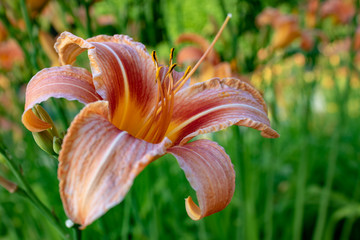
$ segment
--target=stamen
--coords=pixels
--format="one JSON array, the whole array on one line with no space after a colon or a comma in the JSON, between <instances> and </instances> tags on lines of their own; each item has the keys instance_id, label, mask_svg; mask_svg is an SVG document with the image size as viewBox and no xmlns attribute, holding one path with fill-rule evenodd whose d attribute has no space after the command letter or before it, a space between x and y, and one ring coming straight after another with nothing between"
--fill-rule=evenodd
<instances>
[{"instance_id":1,"label":"stamen","mask_svg":"<svg viewBox=\"0 0 360 240\"><path fill-rule=\"evenodd\" d=\"M162 108L163 108L164 98L164 93L162 89L160 76L160 72L163 67L161 66L156 68L156 74L155 83L157 84L158 88L156 100L156 104L154 108L153 112L148 120L144 123L142 128L140 129L136 135L136 137L138 137L144 139L149 135L149 131L157 116L158 111ZM152 56L155 56L153 59L156 59L156 55L154 54L154 50ZM160 107L159 102L161 99L161 105Z\"/></svg>"},{"instance_id":2,"label":"stamen","mask_svg":"<svg viewBox=\"0 0 360 240\"><path fill-rule=\"evenodd\" d=\"M169 59L169 67L167 72L160 76L160 72L163 67L159 65L157 56L155 51L152 51L152 59L156 68L155 82L157 85L158 90L154 108L150 116L136 135L140 138L150 142L156 143L162 140L171 121L174 105L174 101L175 93L181 89L186 82L194 73L202 62L207 56L220 36L229 20L231 18L231 14L228 15L213 41L200 59L192 69L189 65L183 76L179 79L175 85L172 73L177 65L175 62L173 65L174 48L171 47ZM169 80L169 84L165 81L168 76Z\"/></svg>"},{"instance_id":3,"label":"stamen","mask_svg":"<svg viewBox=\"0 0 360 240\"><path fill-rule=\"evenodd\" d=\"M158 60L156 54L156 52L154 51L152 51L152 58L154 63L156 67L157 69L158 67Z\"/></svg>"},{"instance_id":4,"label":"stamen","mask_svg":"<svg viewBox=\"0 0 360 240\"><path fill-rule=\"evenodd\" d=\"M175 93L179 91L184 84L185 84L188 78L187 77L191 69L191 66L188 66L183 76L182 77L177 83L174 90Z\"/></svg>"},{"instance_id":5,"label":"stamen","mask_svg":"<svg viewBox=\"0 0 360 240\"><path fill-rule=\"evenodd\" d=\"M168 71L168 74L170 74L174 69L177 65L175 62L174 64L170 65L170 67Z\"/></svg>"},{"instance_id":6,"label":"stamen","mask_svg":"<svg viewBox=\"0 0 360 240\"><path fill-rule=\"evenodd\" d=\"M224 22L216 35L214 39L208 48L205 52L200 59L193 68L191 72L189 73L187 77L182 80L183 82L181 86L193 75L202 62L207 56L210 52L215 44L219 38L225 27L232 16L233 15L229 13L226 18ZM177 86L176 92L182 87L178 88Z\"/></svg>"},{"instance_id":7,"label":"stamen","mask_svg":"<svg viewBox=\"0 0 360 240\"><path fill-rule=\"evenodd\" d=\"M164 67L162 66L158 67L157 66L156 73L156 77L155 82L157 82L159 80L161 83L160 74L160 70Z\"/></svg>"},{"instance_id":8,"label":"stamen","mask_svg":"<svg viewBox=\"0 0 360 240\"><path fill-rule=\"evenodd\" d=\"M170 53L170 55L169 66L173 65L172 64L173 56L174 52L174 48L171 48Z\"/></svg>"}]
</instances>

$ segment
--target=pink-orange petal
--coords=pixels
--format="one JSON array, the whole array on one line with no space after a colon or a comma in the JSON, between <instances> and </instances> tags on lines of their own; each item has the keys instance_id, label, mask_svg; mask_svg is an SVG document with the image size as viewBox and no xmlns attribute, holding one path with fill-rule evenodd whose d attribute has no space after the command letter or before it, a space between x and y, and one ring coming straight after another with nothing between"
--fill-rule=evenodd
<instances>
[{"instance_id":1,"label":"pink-orange petal","mask_svg":"<svg viewBox=\"0 0 360 240\"><path fill-rule=\"evenodd\" d=\"M47 100L49 97L61 98L65 98L69 100L77 100L85 104L96 101L101 100L101 97L95 92L95 88L92 84L92 76L86 69L74 67L68 65L66 66L56 67L44 69L36 74L30 81L26 88L25 107L24 113L22 117L22 121L26 127L28 129L33 132L37 132L45 130L51 127L51 125L44 122L38 118L32 113L31 108L35 105Z\"/></svg>"},{"instance_id":2,"label":"pink-orange petal","mask_svg":"<svg viewBox=\"0 0 360 240\"><path fill-rule=\"evenodd\" d=\"M72 64L80 53L88 49L88 55L93 76L93 80L96 91L104 100L109 100L110 119L113 124L119 128L127 131L131 134L135 136L141 128L141 125L145 123L152 114L152 110L156 105L157 87L155 79L156 73L156 69L152 57L148 54L144 45L125 35L117 35L111 36L101 35L85 40L70 33L64 31L59 38L55 46L59 54L61 64ZM175 82L182 77L182 73L173 72Z\"/></svg>"},{"instance_id":3,"label":"pink-orange petal","mask_svg":"<svg viewBox=\"0 0 360 240\"><path fill-rule=\"evenodd\" d=\"M216 143L208 140L199 140L180 146L176 146L169 149L168 151L175 156L178 161L180 166L184 171L186 176L192 187L196 192L199 205L198 207L189 196L185 201L186 209L188 214L193 220L197 220L222 210L228 205L232 198L235 187L235 173L230 158L225 152L223 148Z\"/></svg>"},{"instance_id":4,"label":"pink-orange petal","mask_svg":"<svg viewBox=\"0 0 360 240\"><path fill-rule=\"evenodd\" d=\"M60 181L60 191L61 197L67 216L74 222L79 224L84 228L117 204L122 201L132 185L135 178L151 161L164 154L169 143L168 138L159 144L152 144L133 137L126 132L118 129L108 121L108 104L105 100L97 102L88 104L77 116L72 123L65 138L59 157L60 165L59 163L58 177Z\"/></svg>"},{"instance_id":5,"label":"pink-orange petal","mask_svg":"<svg viewBox=\"0 0 360 240\"><path fill-rule=\"evenodd\" d=\"M135 136L152 113L152 109L156 106L157 94L158 88L156 84L156 69L152 57L147 53L145 48L141 43L135 42L129 37L124 35L116 35L112 37L106 36L98 36L89 40L95 48L89 50L89 54L90 62L94 78L94 82L97 92L105 99L109 101L109 105L110 121L119 128L127 131L131 134ZM174 80L179 79L179 74L174 72ZM166 72L163 70L159 77L165 77Z\"/></svg>"},{"instance_id":6,"label":"pink-orange petal","mask_svg":"<svg viewBox=\"0 0 360 240\"><path fill-rule=\"evenodd\" d=\"M59 55L59 60L61 65L73 64L75 61L77 56L83 52L88 49L93 48L92 44L79 37L69 32L64 31L66 32L61 33L55 45L55 48Z\"/></svg>"},{"instance_id":7,"label":"pink-orange petal","mask_svg":"<svg viewBox=\"0 0 360 240\"><path fill-rule=\"evenodd\" d=\"M264 137L274 138L279 136L277 132L272 129L267 114L267 107L260 93L248 83L235 78L226 78L221 80L217 78L193 85L178 92L175 96L174 110L170 125L166 135L172 142L183 144L197 135L220 130L234 124L253 128L259 130Z\"/></svg>"}]
</instances>

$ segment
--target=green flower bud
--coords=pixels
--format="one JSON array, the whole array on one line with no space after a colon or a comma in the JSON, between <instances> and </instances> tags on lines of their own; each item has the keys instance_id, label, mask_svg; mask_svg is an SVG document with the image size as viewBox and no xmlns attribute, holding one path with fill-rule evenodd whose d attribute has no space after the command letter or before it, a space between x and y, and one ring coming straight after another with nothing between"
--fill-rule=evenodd
<instances>
[{"instance_id":1,"label":"green flower bud","mask_svg":"<svg viewBox=\"0 0 360 240\"><path fill-rule=\"evenodd\" d=\"M60 150L61 150L62 140L61 138L54 136L53 139L53 149L56 154L59 154Z\"/></svg>"},{"instance_id":2,"label":"green flower bud","mask_svg":"<svg viewBox=\"0 0 360 240\"><path fill-rule=\"evenodd\" d=\"M39 105L35 105L32 109L32 110L37 117L42 120L48 123L52 126L50 129L45 130L41 132L34 132L32 133L35 141L40 148L51 155L57 155L61 148L61 144L62 140L60 138L57 130L51 118L44 108L43 108ZM56 146L54 145L55 143L56 141ZM57 140L54 139L56 138Z\"/></svg>"},{"instance_id":3,"label":"green flower bud","mask_svg":"<svg viewBox=\"0 0 360 240\"><path fill-rule=\"evenodd\" d=\"M52 119L51 118L44 108L37 104L32 108L32 110L37 117L42 120L50 124L51 124L52 128L49 129L54 136L58 136L59 137L58 131L57 130Z\"/></svg>"},{"instance_id":4,"label":"green flower bud","mask_svg":"<svg viewBox=\"0 0 360 240\"><path fill-rule=\"evenodd\" d=\"M55 152L53 148L53 139L54 137L49 130L44 130L46 131L38 132L33 132L33 137L38 146L43 150L48 153L52 155L55 155Z\"/></svg>"}]
</instances>

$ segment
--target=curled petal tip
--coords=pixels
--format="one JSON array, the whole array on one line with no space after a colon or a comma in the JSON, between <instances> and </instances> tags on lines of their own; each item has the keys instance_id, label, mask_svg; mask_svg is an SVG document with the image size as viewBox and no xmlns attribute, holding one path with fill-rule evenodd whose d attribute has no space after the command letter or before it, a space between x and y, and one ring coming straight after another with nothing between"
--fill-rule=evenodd
<instances>
[{"instance_id":1,"label":"curled petal tip","mask_svg":"<svg viewBox=\"0 0 360 240\"><path fill-rule=\"evenodd\" d=\"M201 212L200 208L195 204L190 195L189 197L185 199L185 204L186 210L188 214L188 216L192 219L196 221L202 219Z\"/></svg>"},{"instance_id":2,"label":"curled petal tip","mask_svg":"<svg viewBox=\"0 0 360 240\"><path fill-rule=\"evenodd\" d=\"M185 198L185 204L186 210L190 218L194 220L199 220L205 217L220 211L226 207L231 202L235 187L235 173L229 157L225 152L223 148L216 143L208 140L198 140L181 146L174 146L167 151L175 156L180 166L184 170L186 178L187 178L191 186L196 192L197 200L199 205L195 204L191 197Z\"/></svg>"},{"instance_id":3,"label":"curled petal tip","mask_svg":"<svg viewBox=\"0 0 360 240\"><path fill-rule=\"evenodd\" d=\"M40 119L35 115L31 109L25 111L22 116L22 121L24 125L29 131L34 132L40 132L48 129L52 127L52 125Z\"/></svg>"}]
</instances>

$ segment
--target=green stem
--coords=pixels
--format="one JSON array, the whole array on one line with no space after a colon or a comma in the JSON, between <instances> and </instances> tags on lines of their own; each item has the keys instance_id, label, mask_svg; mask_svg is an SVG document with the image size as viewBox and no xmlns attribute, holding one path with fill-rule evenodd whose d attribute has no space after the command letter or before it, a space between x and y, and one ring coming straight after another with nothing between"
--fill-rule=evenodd
<instances>
[{"instance_id":1,"label":"green stem","mask_svg":"<svg viewBox=\"0 0 360 240\"><path fill-rule=\"evenodd\" d=\"M67 238L68 236L64 228L61 224L56 216L41 202L33 191L32 189L23 176L17 168L11 158L8 154L6 148L5 150L4 146L0 146L0 154L1 154L8 165L10 169L15 176L23 187L23 192L20 191L19 193L24 193L22 195L31 201L37 208L53 225L56 228L63 238Z\"/></svg>"},{"instance_id":2,"label":"green stem","mask_svg":"<svg viewBox=\"0 0 360 240\"><path fill-rule=\"evenodd\" d=\"M36 47L33 35L33 32L32 23L29 16L26 5L25 0L20 0L21 9L23 17L25 21L26 27L29 37L29 38L32 48L31 55L30 53L31 58L31 62L36 72L40 70L40 69L37 63L36 58L37 54Z\"/></svg>"},{"instance_id":3,"label":"green stem","mask_svg":"<svg viewBox=\"0 0 360 240\"><path fill-rule=\"evenodd\" d=\"M302 239L302 230L303 212L304 208L305 192L307 173L307 162L308 156L307 151L308 151L306 142L304 140L301 158L300 160L296 186L297 191L296 193L295 208L295 212L293 230L293 240L297 240Z\"/></svg>"},{"instance_id":4,"label":"green stem","mask_svg":"<svg viewBox=\"0 0 360 240\"><path fill-rule=\"evenodd\" d=\"M243 139L238 126L232 126L232 129L231 127L233 137L229 149L233 149L235 150L232 157L238 161L239 162L238 167L236 170L238 180L238 184L235 185L238 189L237 191L239 194L240 201L243 202L244 200L244 194L243 190L245 186L244 179L244 172L242 162L243 148L238 148L238 146L243 146ZM236 226L238 226L238 228L236 232L236 239L245 239L246 235L245 234L244 220L243 222L244 216L244 209L240 208L238 212L238 215L236 221Z\"/></svg>"},{"instance_id":5,"label":"green stem","mask_svg":"<svg viewBox=\"0 0 360 240\"><path fill-rule=\"evenodd\" d=\"M242 159L243 163L244 185L243 184L244 192L244 197L245 217L246 225L245 229L246 239L256 240L259 238L258 234L258 230L256 208L256 204L254 190L257 189L253 187L255 183L256 176L257 174L251 161L250 150L246 147L243 152L243 157Z\"/></svg>"},{"instance_id":6,"label":"green stem","mask_svg":"<svg viewBox=\"0 0 360 240\"><path fill-rule=\"evenodd\" d=\"M338 155L338 147L340 143L339 139L343 133L340 131L335 134L333 138L329 160L326 181L324 190L323 190L319 206L319 212L317 221L315 229L314 240L321 240L323 236L324 229L327 216L327 212L330 199L330 194L335 173L336 166L336 162ZM346 83L344 91L339 97L339 105L340 111L338 124L340 129L342 129L341 126L346 126L347 116L348 118L347 105L348 101L351 90L351 77L354 70L354 65L353 63L355 58L356 52L354 49L355 35L356 28L357 24L357 20L356 15L353 19L353 30L351 36L352 40L349 55L350 53L350 57L349 70L346 79ZM357 1L357 9L359 9L359 1ZM352 222L348 220L349 224Z\"/></svg>"},{"instance_id":7,"label":"green stem","mask_svg":"<svg viewBox=\"0 0 360 240\"><path fill-rule=\"evenodd\" d=\"M301 239L302 235L302 231L304 210L305 199L306 185L307 174L308 160L310 157L310 146L308 143L308 138L310 130L309 124L311 121L311 117L312 111L311 104L313 97L317 84L316 78L315 75L310 83L303 81L303 85L305 100L304 110L302 122L302 128L304 132L304 137L303 141L300 161L298 167L299 167L297 175L296 190L295 210L293 226L293 240L297 240ZM316 63L317 57L314 53L310 53L306 58L309 64L308 71L312 71Z\"/></svg>"},{"instance_id":8,"label":"green stem","mask_svg":"<svg viewBox=\"0 0 360 240\"><path fill-rule=\"evenodd\" d=\"M76 240L81 240L82 236L82 232L79 228L79 226L80 225L76 224L72 227L73 229L73 239Z\"/></svg>"},{"instance_id":9,"label":"green stem","mask_svg":"<svg viewBox=\"0 0 360 240\"><path fill-rule=\"evenodd\" d=\"M276 164L274 163L270 163L269 166L268 174L267 179L267 192L266 196L265 217L265 238L266 240L270 240L272 239L273 231L273 212L274 206L273 208L274 192L274 188L275 168ZM274 145L272 140L268 142L268 147L269 147L268 151L263 151L267 153L264 157L264 158L268 158L268 161L273 159L273 156L271 153L274 151ZM276 160L275 156L274 160Z\"/></svg>"},{"instance_id":10,"label":"green stem","mask_svg":"<svg viewBox=\"0 0 360 240\"><path fill-rule=\"evenodd\" d=\"M132 193L128 193L128 194L124 201L124 212L123 221L121 229L121 239L127 239L129 238L130 228L130 211L132 207L131 194Z\"/></svg>"},{"instance_id":11,"label":"green stem","mask_svg":"<svg viewBox=\"0 0 360 240\"><path fill-rule=\"evenodd\" d=\"M318 216L315 229L315 233L313 239L314 240L321 240L323 237L323 235L325 224L327 217L327 212L332 185L335 173L336 163L338 156L339 137L339 133L335 133L331 146L332 151L330 153L329 157L327 173L325 187L323 190L321 197L319 208Z\"/></svg>"},{"instance_id":12,"label":"green stem","mask_svg":"<svg viewBox=\"0 0 360 240\"><path fill-rule=\"evenodd\" d=\"M352 228L353 225L357 219L357 217L355 213L354 215L346 219L343 229L341 233L340 240L345 240L350 239ZM356 181L354 193L352 201L355 203L359 201L358 200L360 195L360 175L358 175L357 181Z\"/></svg>"},{"instance_id":13,"label":"green stem","mask_svg":"<svg viewBox=\"0 0 360 240\"><path fill-rule=\"evenodd\" d=\"M59 99L55 100L54 98L51 98L51 101L56 110L57 114L59 115L64 128L65 129L67 129L69 127L70 123L65 111L64 110L63 103L65 102L61 101L64 99Z\"/></svg>"},{"instance_id":14,"label":"green stem","mask_svg":"<svg viewBox=\"0 0 360 240\"><path fill-rule=\"evenodd\" d=\"M86 15L86 25L87 33L88 37L91 37L93 35L91 25L90 8L91 1L85 1L84 4Z\"/></svg>"}]
</instances>

